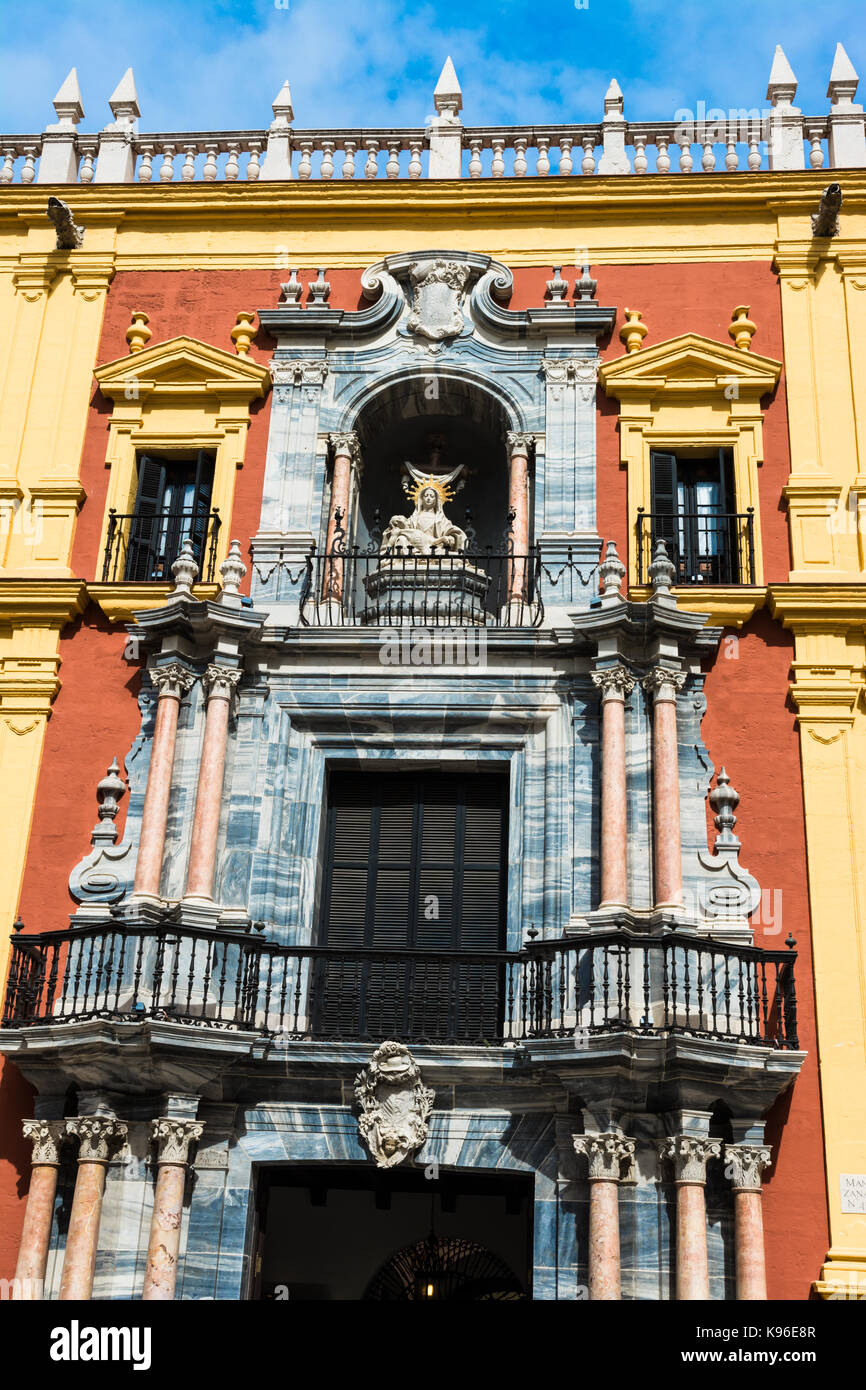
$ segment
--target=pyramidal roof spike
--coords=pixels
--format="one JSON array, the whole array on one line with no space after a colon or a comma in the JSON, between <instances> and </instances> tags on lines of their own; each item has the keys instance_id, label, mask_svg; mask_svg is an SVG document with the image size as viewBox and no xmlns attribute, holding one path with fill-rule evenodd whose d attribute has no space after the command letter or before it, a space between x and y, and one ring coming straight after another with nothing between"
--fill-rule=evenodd
<instances>
[{"instance_id":1,"label":"pyramidal roof spike","mask_svg":"<svg viewBox=\"0 0 866 1390\"><path fill-rule=\"evenodd\" d=\"M447 56L434 91L434 104L437 112L450 114L455 116L462 108L462 92L451 57Z\"/></svg>"},{"instance_id":2,"label":"pyramidal roof spike","mask_svg":"<svg viewBox=\"0 0 866 1390\"><path fill-rule=\"evenodd\" d=\"M289 81L286 79L272 104L272 108L274 115L274 124L281 125L288 125L294 118L291 93Z\"/></svg>"},{"instance_id":3,"label":"pyramidal roof spike","mask_svg":"<svg viewBox=\"0 0 866 1390\"><path fill-rule=\"evenodd\" d=\"M129 121L139 118L141 114L138 103L133 70L130 66L123 75L109 99L109 105L116 120L124 120Z\"/></svg>"},{"instance_id":4,"label":"pyramidal roof spike","mask_svg":"<svg viewBox=\"0 0 866 1390\"><path fill-rule=\"evenodd\" d=\"M77 73L77 69L73 67L68 74L57 93L52 103L60 121L66 124L76 125L84 118L84 113Z\"/></svg>"},{"instance_id":5,"label":"pyramidal roof spike","mask_svg":"<svg viewBox=\"0 0 866 1390\"><path fill-rule=\"evenodd\" d=\"M622 114L624 106L624 100L623 93L616 78L612 78L605 95L604 102L604 108L605 116L613 114Z\"/></svg>"},{"instance_id":6,"label":"pyramidal roof spike","mask_svg":"<svg viewBox=\"0 0 866 1390\"><path fill-rule=\"evenodd\" d=\"M781 46L777 45L775 51L767 91L767 99L771 101L774 106L778 104L788 104L793 101L797 87L797 79Z\"/></svg>"},{"instance_id":7,"label":"pyramidal roof spike","mask_svg":"<svg viewBox=\"0 0 866 1390\"><path fill-rule=\"evenodd\" d=\"M837 42L828 86L827 95L833 102L834 106L840 103L850 103L855 95L859 81L859 77L848 55L841 42Z\"/></svg>"}]
</instances>

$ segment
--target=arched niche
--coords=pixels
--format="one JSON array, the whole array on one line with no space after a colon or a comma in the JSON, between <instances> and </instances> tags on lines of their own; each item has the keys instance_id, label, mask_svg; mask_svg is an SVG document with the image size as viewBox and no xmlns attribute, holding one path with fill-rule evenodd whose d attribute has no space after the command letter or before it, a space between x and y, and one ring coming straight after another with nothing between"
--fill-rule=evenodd
<instances>
[{"instance_id":1,"label":"arched niche","mask_svg":"<svg viewBox=\"0 0 866 1390\"><path fill-rule=\"evenodd\" d=\"M456 495L445 507L449 518L465 529L467 508L475 535L473 548L490 548L495 554L504 550L509 491L506 434L516 427L512 411L501 398L472 380L431 370L423 375L403 376L388 383L359 407L352 427L357 432L363 464L354 505L349 542L364 548L370 541L379 512L379 524L384 527L391 516L412 510L402 486L408 475L402 466L407 459L418 470L448 473L460 464L464 467L454 486Z\"/></svg>"}]
</instances>

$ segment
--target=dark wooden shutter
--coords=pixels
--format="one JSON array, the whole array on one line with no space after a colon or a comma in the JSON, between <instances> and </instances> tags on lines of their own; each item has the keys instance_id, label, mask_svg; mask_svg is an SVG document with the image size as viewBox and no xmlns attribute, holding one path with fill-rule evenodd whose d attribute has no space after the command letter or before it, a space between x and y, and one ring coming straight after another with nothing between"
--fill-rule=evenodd
<instances>
[{"instance_id":1,"label":"dark wooden shutter","mask_svg":"<svg viewBox=\"0 0 866 1390\"><path fill-rule=\"evenodd\" d=\"M376 955L366 959L329 959L318 969L316 1028L327 1035L415 1038L492 1037L497 1033L499 966L431 953L489 952L501 949L504 917L504 860L507 778L498 775L396 774L371 775L335 773L330 783L320 934L321 943L337 952L369 947Z\"/></svg>"},{"instance_id":2,"label":"dark wooden shutter","mask_svg":"<svg viewBox=\"0 0 866 1390\"><path fill-rule=\"evenodd\" d=\"M165 463L160 459L140 454L138 462L138 486L133 517L130 524L129 541L125 571L125 580L149 580L160 576L160 549L161 521L166 481Z\"/></svg>"},{"instance_id":3,"label":"dark wooden shutter","mask_svg":"<svg viewBox=\"0 0 866 1390\"><path fill-rule=\"evenodd\" d=\"M651 454L652 492L652 548L654 552L656 540L663 539L669 555L679 573L680 528L678 521L678 490L677 459L675 454L653 450Z\"/></svg>"}]
</instances>

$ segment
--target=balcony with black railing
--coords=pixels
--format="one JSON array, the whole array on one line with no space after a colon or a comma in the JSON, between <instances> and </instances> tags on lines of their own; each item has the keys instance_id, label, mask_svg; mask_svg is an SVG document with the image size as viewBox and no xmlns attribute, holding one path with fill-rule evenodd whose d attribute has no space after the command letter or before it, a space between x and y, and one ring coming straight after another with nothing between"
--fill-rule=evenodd
<instances>
[{"instance_id":1,"label":"balcony with black railing","mask_svg":"<svg viewBox=\"0 0 866 1390\"><path fill-rule=\"evenodd\" d=\"M381 554L378 549L352 546L319 552L314 548L308 554L299 605L301 626L398 626L463 628L537 628L544 622L544 607L541 594L542 562L536 547L518 555L506 547L497 551L490 546L461 552L403 553Z\"/></svg>"},{"instance_id":2,"label":"balcony with black railing","mask_svg":"<svg viewBox=\"0 0 866 1390\"><path fill-rule=\"evenodd\" d=\"M172 579L171 567L188 541L200 565L199 582L210 583L215 579L220 519L218 510L207 511L185 510L160 511L149 515L138 513L121 514L110 508L101 577L102 582L144 582L169 583Z\"/></svg>"},{"instance_id":3,"label":"balcony with black railing","mask_svg":"<svg viewBox=\"0 0 866 1390\"><path fill-rule=\"evenodd\" d=\"M660 1037L678 1035L783 1050L798 1048L793 939L782 952L707 940L684 930L651 936L622 930L530 943L520 951L475 952L281 945L254 933L163 925L148 928L119 923L13 937L11 966L3 1016L3 1029L69 1025L90 1020L137 1021L155 1019L215 1030L240 1030L283 1040L377 1041L390 1036L414 1043L519 1046L533 1039L586 1038L616 1033Z\"/></svg>"},{"instance_id":4,"label":"balcony with black railing","mask_svg":"<svg viewBox=\"0 0 866 1390\"><path fill-rule=\"evenodd\" d=\"M663 540L668 556L675 568L674 585L755 585L756 579L754 524L754 509L750 507L743 513L722 513L706 511L668 513L648 512L639 507L637 518L637 577L639 585L649 582L649 567L658 541Z\"/></svg>"}]
</instances>

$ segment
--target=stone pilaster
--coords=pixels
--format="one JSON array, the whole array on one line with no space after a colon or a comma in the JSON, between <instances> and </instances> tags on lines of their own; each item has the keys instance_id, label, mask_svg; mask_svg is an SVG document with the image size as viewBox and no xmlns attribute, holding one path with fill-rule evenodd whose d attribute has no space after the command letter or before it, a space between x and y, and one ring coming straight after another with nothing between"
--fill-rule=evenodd
<instances>
[{"instance_id":1,"label":"stone pilaster","mask_svg":"<svg viewBox=\"0 0 866 1390\"><path fill-rule=\"evenodd\" d=\"M602 718L601 816L601 908L622 907L628 905L626 744L625 733L625 700L637 680L621 663L591 672L591 680L601 690Z\"/></svg>"},{"instance_id":2,"label":"stone pilaster","mask_svg":"<svg viewBox=\"0 0 866 1390\"><path fill-rule=\"evenodd\" d=\"M735 1221L737 1300L742 1301L762 1301L767 1299L762 1203L762 1173L771 1163L771 1151L768 1146L757 1144L725 1144L726 1172L732 1183Z\"/></svg>"},{"instance_id":3,"label":"stone pilaster","mask_svg":"<svg viewBox=\"0 0 866 1390\"><path fill-rule=\"evenodd\" d=\"M22 1122L23 1136L30 1139L33 1145L31 1177L12 1293L14 1301L36 1301L42 1298L53 1217L62 1144L66 1138L66 1126L63 1120L53 1121L27 1119Z\"/></svg>"},{"instance_id":4,"label":"stone pilaster","mask_svg":"<svg viewBox=\"0 0 866 1390\"><path fill-rule=\"evenodd\" d=\"M706 1166L709 1159L721 1157L721 1142L710 1138L679 1134L666 1137L659 1145L660 1160L672 1162L677 1193L676 1253L676 1296L678 1301L708 1300L709 1296L709 1282L705 1198Z\"/></svg>"},{"instance_id":5,"label":"stone pilaster","mask_svg":"<svg viewBox=\"0 0 866 1390\"><path fill-rule=\"evenodd\" d=\"M133 897L159 901L163 857L173 770L180 702L184 694L191 689L195 679L194 674L176 662L152 669L151 678L158 693L158 699L147 784L145 794L133 892Z\"/></svg>"},{"instance_id":6,"label":"stone pilaster","mask_svg":"<svg viewBox=\"0 0 866 1390\"><path fill-rule=\"evenodd\" d=\"M685 672L655 665L643 680L643 686L653 696L653 807L654 901L657 908L682 910L683 901L676 700L686 678Z\"/></svg>"},{"instance_id":7,"label":"stone pilaster","mask_svg":"<svg viewBox=\"0 0 866 1390\"><path fill-rule=\"evenodd\" d=\"M98 1239L107 1165L113 1151L126 1139L128 1125L112 1117L85 1116L66 1120L66 1134L79 1140L78 1167L66 1245L59 1297L61 1301L90 1300L98 1246Z\"/></svg>"},{"instance_id":8,"label":"stone pilaster","mask_svg":"<svg viewBox=\"0 0 866 1390\"><path fill-rule=\"evenodd\" d=\"M185 901L195 900L211 904L223 789L231 697L242 675L241 669L218 664L210 664L203 677L207 706L188 864Z\"/></svg>"}]
</instances>

